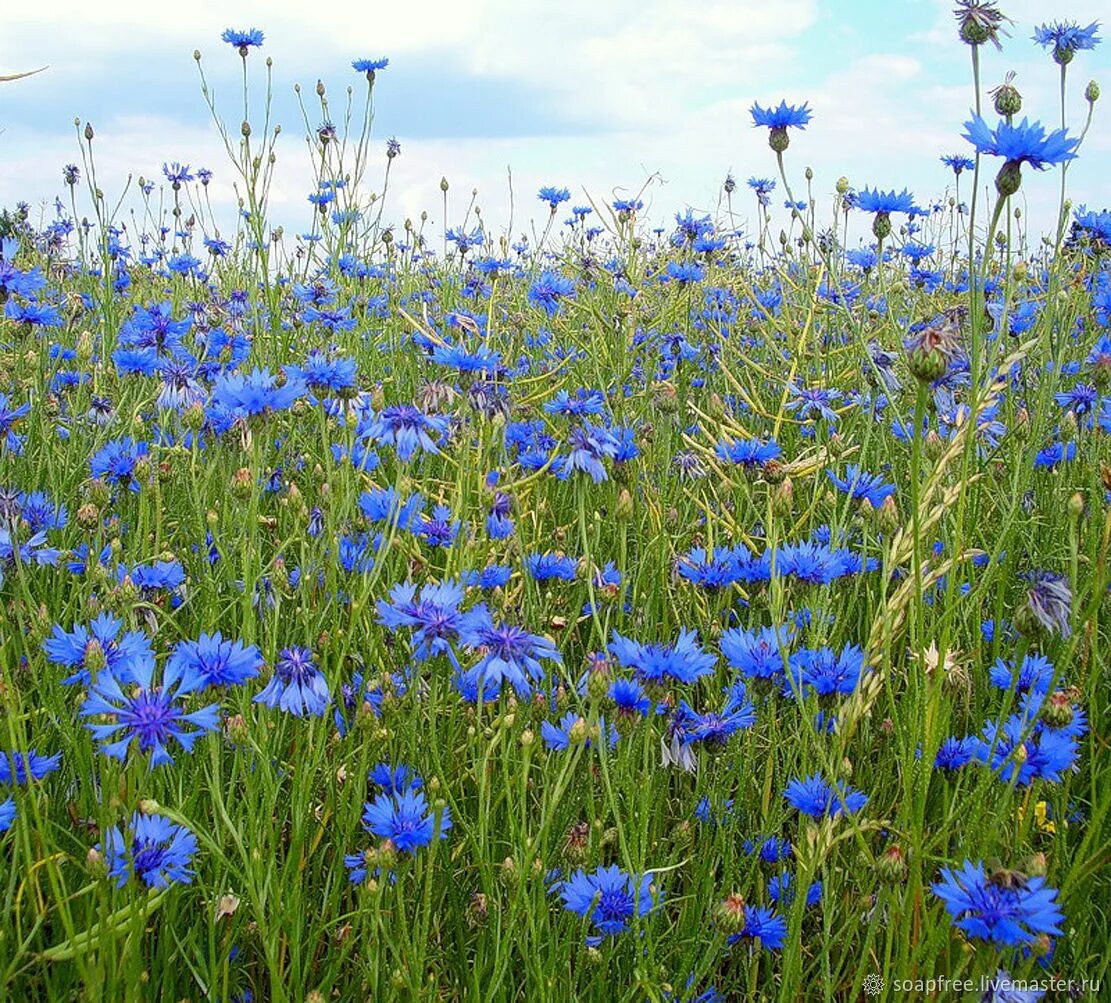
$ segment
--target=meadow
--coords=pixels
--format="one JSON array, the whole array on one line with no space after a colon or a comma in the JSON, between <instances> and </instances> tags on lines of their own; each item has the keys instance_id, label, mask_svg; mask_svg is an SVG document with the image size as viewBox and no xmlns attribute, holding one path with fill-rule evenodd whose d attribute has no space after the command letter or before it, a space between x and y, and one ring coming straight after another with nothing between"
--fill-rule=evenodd
<instances>
[{"instance_id":1,"label":"meadow","mask_svg":"<svg viewBox=\"0 0 1111 1003\"><path fill-rule=\"evenodd\" d=\"M959 0L953 39L970 53L970 121L939 156L937 197L815 177L792 157L812 114L806 104L751 107L770 148L750 179L725 178L719 212L680 208L661 226L639 200L576 199L558 183L537 193L547 225L527 238L497 230L445 179L437 215L388 226L389 166L402 150L372 133L374 94L389 60L356 59L347 96L302 93L305 138L316 176L298 235L267 215L279 134L266 103L274 83L262 32L233 30L196 66L241 199L238 219L222 220L207 198L211 171L175 162L120 197L98 187L96 128L78 122L76 158L45 215L17 205L0 218L0 996L14 1000L613 1000L1104 999L1111 972L1111 772L1107 618L1111 529L1111 212L1072 204L1066 176L1098 109L1099 88L1078 78L1099 26L1012 27L992 3ZM990 91L978 72L982 46L1043 46L1048 74L1061 76L1061 109L1027 109L1010 80ZM1058 225L1043 241L1016 210L1022 185L1061 186ZM219 103L205 81L205 59L241 60L244 95Z\"/></svg>"}]
</instances>

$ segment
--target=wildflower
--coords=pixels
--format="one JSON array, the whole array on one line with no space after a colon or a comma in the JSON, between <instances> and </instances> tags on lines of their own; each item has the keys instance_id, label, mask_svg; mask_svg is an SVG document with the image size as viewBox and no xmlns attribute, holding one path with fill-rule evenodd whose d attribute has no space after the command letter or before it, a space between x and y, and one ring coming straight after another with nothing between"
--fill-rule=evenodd
<instances>
[{"instance_id":1,"label":"wildflower","mask_svg":"<svg viewBox=\"0 0 1111 1003\"><path fill-rule=\"evenodd\" d=\"M773 460L779 460L782 455L782 451L774 439L763 442L757 439L727 440L716 443L715 452L719 459L748 468L764 465Z\"/></svg>"},{"instance_id":2,"label":"wildflower","mask_svg":"<svg viewBox=\"0 0 1111 1003\"><path fill-rule=\"evenodd\" d=\"M647 717L652 704L639 681L632 679L619 678L614 680L609 689L609 697L613 702L619 717Z\"/></svg>"},{"instance_id":3,"label":"wildflower","mask_svg":"<svg viewBox=\"0 0 1111 1003\"><path fill-rule=\"evenodd\" d=\"M585 423L570 432L570 454L566 457L558 457L553 465L554 473L561 479L567 479L577 471L588 473L595 484L607 481L607 473L602 459L616 457L619 445L618 441L610 431L600 426Z\"/></svg>"},{"instance_id":4,"label":"wildflower","mask_svg":"<svg viewBox=\"0 0 1111 1003\"><path fill-rule=\"evenodd\" d=\"M769 128L769 146L779 155L789 146L788 128L804 129L811 119L812 114L807 102L800 106L789 106L783 100L778 107L763 108L755 102L750 110L755 128L762 126Z\"/></svg>"},{"instance_id":5,"label":"wildflower","mask_svg":"<svg viewBox=\"0 0 1111 1003\"><path fill-rule=\"evenodd\" d=\"M90 470L94 478L101 478L110 483L119 484L134 492L140 491L140 461L149 454L149 445L144 442L135 442L128 436L108 442L90 458Z\"/></svg>"},{"instance_id":6,"label":"wildflower","mask_svg":"<svg viewBox=\"0 0 1111 1003\"><path fill-rule=\"evenodd\" d=\"M407 462L420 450L436 454L440 453L437 439L443 440L448 434L448 418L436 415L427 415L411 404L401 404L385 408L371 423L366 431L367 437L377 442L384 442L394 447L400 460Z\"/></svg>"},{"instance_id":7,"label":"wildflower","mask_svg":"<svg viewBox=\"0 0 1111 1003\"><path fill-rule=\"evenodd\" d=\"M787 921L779 916L771 909L758 906L746 906L744 927L741 931L730 936L726 942L731 946L743 940L758 941L763 949L768 951L779 950L783 947L787 931Z\"/></svg>"},{"instance_id":8,"label":"wildflower","mask_svg":"<svg viewBox=\"0 0 1111 1003\"><path fill-rule=\"evenodd\" d=\"M196 851L196 836L188 829L159 814L144 814L136 812L125 830L115 827L108 830L102 844L97 844L96 849L103 854L109 877L115 880L116 887L123 888L132 878L150 888L163 889L175 883L190 884L194 873L190 866Z\"/></svg>"},{"instance_id":9,"label":"wildflower","mask_svg":"<svg viewBox=\"0 0 1111 1003\"><path fill-rule=\"evenodd\" d=\"M744 684L739 682L727 690L727 699L721 711L700 713L693 710L685 700L681 701L673 722L673 726L684 744L700 742L712 747L723 746L731 735L752 726L756 721L755 707L748 701Z\"/></svg>"},{"instance_id":10,"label":"wildflower","mask_svg":"<svg viewBox=\"0 0 1111 1003\"><path fill-rule=\"evenodd\" d=\"M239 30L228 28L221 35L222 40L238 50L241 57L246 58L250 47L262 47L264 39L263 32L258 29Z\"/></svg>"},{"instance_id":11,"label":"wildflower","mask_svg":"<svg viewBox=\"0 0 1111 1003\"><path fill-rule=\"evenodd\" d=\"M215 634L202 633L198 639L181 641L176 646L167 663L167 672L173 671L175 675L195 681L198 689L221 686L239 685L257 676L264 660L255 645L245 646L241 642L225 639L218 630Z\"/></svg>"},{"instance_id":12,"label":"wildflower","mask_svg":"<svg viewBox=\"0 0 1111 1003\"><path fill-rule=\"evenodd\" d=\"M124 682L131 680L131 662L140 662L153 656L148 636L140 631L122 631L123 621L107 613L100 613L89 626L77 625L69 632L56 625L51 636L42 645L49 661L75 670L63 681L63 685L88 684L96 672L106 668Z\"/></svg>"},{"instance_id":13,"label":"wildflower","mask_svg":"<svg viewBox=\"0 0 1111 1003\"><path fill-rule=\"evenodd\" d=\"M31 412L31 404L14 405L6 393L0 392L0 443L9 451L15 455L20 455L22 451L24 438L15 432L15 426Z\"/></svg>"},{"instance_id":14,"label":"wildflower","mask_svg":"<svg viewBox=\"0 0 1111 1003\"><path fill-rule=\"evenodd\" d=\"M412 790L419 790L423 785L422 779L410 767L403 765L392 767L385 763L378 763L369 771L368 779L371 784L381 789L384 793L394 795L399 794Z\"/></svg>"},{"instance_id":15,"label":"wildflower","mask_svg":"<svg viewBox=\"0 0 1111 1003\"><path fill-rule=\"evenodd\" d=\"M234 372L222 373L218 376L213 387L212 396L213 403L226 409L236 417L244 418L257 416L289 409L294 402L305 394L307 389L304 381L291 370L287 370L285 383L279 386L276 378L265 368L256 368L248 374Z\"/></svg>"},{"instance_id":16,"label":"wildflower","mask_svg":"<svg viewBox=\"0 0 1111 1003\"><path fill-rule=\"evenodd\" d=\"M10 797L0 803L0 833L8 831L14 822L17 813L15 803L13 798Z\"/></svg>"},{"instance_id":17,"label":"wildflower","mask_svg":"<svg viewBox=\"0 0 1111 1003\"><path fill-rule=\"evenodd\" d=\"M985 874L983 865L966 860L959 872L946 867L941 870L940 880L932 885L933 892L942 900L957 926L971 938L989 941L998 946L1013 946L1033 943L1040 934L1060 935L1063 916L1056 902L1057 890L1047 886L1044 877L1021 877L1014 881Z\"/></svg>"},{"instance_id":18,"label":"wildflower","mask_svg":"<svg viewBox=\"0 0 1111 1003\"><path fill-rule=\"evenodd\" d=\"M59 768L61 761L61 752L50 756L40 755L35 749L25 754L17 751L5 752L0 751L0 784L12 784L25 785L31 781L39 781Z\"/></svg>"},{"instance_id":19,"label":"wildflower","mask_svg":"<svg viewBox=\"0 0 1111 1003\"><path fill-rule=\"evenodd\" d=\"M695 630L680 630L679 639L673 644L641 643L628 639L615 631L608 650L622 666L633 669L642 681L660 683L668 678L683 683L692 683L697 679L712 672L716 660L713 655L701 650Z\"/></svg>"},{"instance_id":20,"label":"wildflower","mask_svg":"<svg viewBox=\"0 0 1111 1003\"><path fill-rule=\"evenodd\" d=\"M893 213L914 214L918 211L914 203L912 195L905 188L902 192L874 190L866 188L856 194L856 206L860 211L873 213L874 217L872 231L878 240L882 240L891 233L890 215Z\"/></svg>"},{"instance_id":21,"label":"wildflower","mask_svg":"<svg viewBox=\"0 0 1111 1003\"><path fill-rule=\"evenodd\" d=\"M1065 22L1057 21L1036 27L1032 39L1045 49L1052 49L1054 61L1063 66L1071 62L1075 52L1094 49L1101 40L1098 35L1099 23L1095 21L1086 27L1081 27L1077 22Z\"/></svg>"},{"instance_id":22,"label":"wildflower","mask_svg":"<svg viewBox=\"0 0 1111 1003\"><path fill-rule=\"evenodd\" d=\"M857 465L849 464L846 469L846 475L844 479L838 477L831 471L827 471L827 475L836 488L857 501L867 501L877 510L888 497L892 496L896 489L895 485L883 482L879 476L863 472Z\"/></svg>"},{"instance_id":23,"label":"wildflower","mask_svg":"<svg viewBox=\"0 0 1111 1003\"><path fill-rule=\"evenodd\" d=\"M389 601L379 600L377 605L379 621L393 632L403 627L411 629L414 643L413 657L418 663L436 654L446 654L454 665L458 667L453 647L472 617L459 609L464 597L464 589L460 583L446 582L441 584L429 583L423 585L418 599L416 586L412 584L397 584L390 590Z\"/></svg>"},{"instance_id":24,"label":"wildflower","mask_svg":"<svg viewBox=\"0 0 1111 1003\"><path fill-rule=\"evenodd\" d=\"M1022 621L1018 626L1035 630L1040 627L1050 634L1056 633L1067 639L1071 634L1070 620L1071 616L1072 596L1068 583L1062 576L1046 571L1035 571L1026 576L1033 584L1027 593L1027 602L1018 619Z\"/></svg>"},{"instance_id":25,"label":"wildflower","mask_svg":"<svg viewBox=\"0 0 1111 1003\"><path fill-rule=\"evenodd\" d=\"M961 354L961 328L964 312L958 308L944 312L931 320L913 326L903 345L909 355L909 366L913 374L922 382L929 383L942 379Z\"/></svg>"},{"instance_id":26,"label":"wildflower","mask_svg":"<svg viewBox=\"0 0 1111 1003\"><path fill-rule=\"evenodd\" d=\"M422 791L410 789L399 793L384 793L366 804L362 819L364 827L367 831L390 841L398 851L412 855L419 849L429 845L436 839L445 839L452 826L449 807L445 806L435 814L430 808Z\"/></svg>"},{"instance_id":27,"label":"wildflower","mask_svg":"<svg viewBox=\"0 0 1111 1003\"><path fill-rule=\"evenodd\" d=\"M187 714L183 706L185 697L207 686L205 678L191 665L171 658L165 665L158 683L154 683L154 662L151 657L132 661L129 665L129 679L121 679L113 671L101 671L93 683L82 707L81 716L92 720L85 725L101 743L101 752L111 757L125 761L131 741L137 742L140 753L151 752L151 767L171 763L173 759L167 747L172 739L189 753L197 739L218 726L218 706L213 704ZM114 719L109 723L98 723L102 715Z\"/></svg>"},{"instance_id":28,"label":"wildflower","mask_svg":"<svg viewBox=\"0 0 1111 1003\"><path fill-rule=\"evenodd\" d=\"M973 160L961 154L955 154L951 155L943 155L940 159L943 164L951 169L958 178L963 171L970 171L974 169L975 165Z\"/></svg>"},{"instance_id":29,"label":"wildflower","mask_svg":"<svg viewBox=\"0 0 1111 1003\"><path fill-rule=\"evenodd\" d=\"M1059 783L1062 773L1073 766L1078 755L1077 741L1070 728L1056 729L1031 724L1031 717L1021 711L1003 722L989 721L984 727L976 749L976 758L996 772L1004 783L1027 786L1037 778ZM1045 694L1038 694L1039 701Z\"/></svg>"},{"instance_id":30,"label":"wildflower","mask_svg":"<svg viewBox=\"0 0 1111 1003\"><path fill-rule=\"evenodd\" d=\"M786 788L784 795L789 804L801 813L815 818L836 817L843 813L855 814L861 810L867 802L867 796L839 781L832 786L819 775L815 774L805 778L792 780Z\"/></svg>"},{"instance_id":31,"label":"wildflower","mask_svg":"<svg viewBox=\"0 0 1111 1003\"><path fill-rule=\"evenodd\" d=\"M538 193L538 198L542 201L548 203L553 214L557 209L558 205L570 199L570 193L568 189L564 188L557 188L553 186L545 186L540 189Z\"/></svg>"},{"instance_id":32,"label":"wildflower","mask_svg":"<svg viewBox=\"0 0 1111 1003\"><path fill-rule=\"evenodd\" d=\"M293 647L283 649L274 667L274 673L264 689L254 698L255 702L299 716L304 715L323 716L331 700L327 681L312 660L312 653L308 648Z\"/></svg>"},{"instance_id":33,"label":"wildflower","mask_svg":"<svg viewBox=\"0 0 1111 1003\"><path fill-rule=\"evenodd\" d=\"M1015 981L1004 969L999 969L995 976L986 979L986 990L980 999L980 1003L1036 1003L1045 997L1045 991L1036 988L1036 981L1021 983Z\"/></svg>"},{"instance_id":34,"label":"wildflower","mask_svg":"<svg viewBox=\"0 0 1111 1003\"><path fill-rule=\"evenodd\" d=\"M979 748L979 739L975 736L968 736L964 738L949 737L941 744L935 757L935 765L940 768L950 770L959 769L967 765L975 759Z\"/></svg>"},{"instance_id":35,"label":"wildflower","mask_svg":"<svg viewBox=\"0 0 1111 1003\"><path fill-rule=\"evenodd\" d=\"M731 628L723 633L720 640L721 652L731 666L747 676L759 679L771 679L782 677L784 673L786 641L781 632L772 627L765 627L756 632L742 628Z\"/></svg>"},{"instance_id":36,"label":"wildflower","mask_svg":"<svg viewBox=\"0 0 1111 1003\"><path fill-rule=\"evenodd\" d=\"M549 270L544 270L528 290L528 300L545 311L549 317L554 316L558 311L563 299L575 296L575 285L574 281L556 272Z\"/></svg>"},{"instance_id":37,"label":"wildflower","mask_svg":"<svg viewBox=\"0 0 1111 1003\"><path fill-rule=\"evenodd\" d=\"M1021 184L1021 165L1028 164L1039 171L1053 165L1063 163L1076 158L1075 150L1079 144L1079 138L1069 138L1065 129L1058 129L1046 135L1044 127L1038 123L1030 123L1025 117L1018 126L1001 120L992 130L980 115L975 115L965 125L965 138L976 148L978 153L1002 157L1005 161L996 178L996 189L1001 196L1009 196L1017 192Z\"/></svg>"},{"instance_id":38,"label":"wildflower","mask_svg":"<svg viewBox=\"0 0 1111 1003\"><path fill-rule=\"evenodd\" d=\"M365 73L367 77L368 81L373 81L377 71L386 68L389 64L389 58L378 58L376 59L358 59L352 62L352 67L356 72Z\"/></svg>"},{"instance_id":39,"label":"wildflower","mask_svg":"<svg viewBox=\"0 0 1111 1003\"><path fill-rule=\"evenodd\" d=\"M993 0L956 0L957 6L953 13L957 21L961 40L970 45L977 46L990 41L998 50L1002 48L998 34L1009 35L1002 27L1004 22L1014 23L999 11Z\"/></svg>"},{"instance_id":40,"label":"wildflower","mask_svg":"<svg viewBox=\"0 0 1111 1003\"><path fill-rule=\"evenodd\" d=\"M557 882L552 889L561 895L565 909L589 920L597 935L588 936L587 944L594 947L608 937L615 936L626 930L631 918L648 914L657 906L663 894L653 890L650 875L635 877L623 871L614 864L607 867L600 867L590 874L578 869L566 880Z\"/></svg>"},{"instance_id":41,"label":"wildflower","mask_svg":"<svg viewBox=\"0 0 1111 1003\"><path fill-rule=\"evenodd\" d=\"M808 687L820 696L839 694L847 695L853 692L859 682L864 666L864 653L859 647L850 644L845 646L839 655L827 646L816 650L803 649L790 656L789 665L792 676L782 684L785 694L790 695L797 689Z\"/></svg>"},{"instance_id":42,"label":"wildflower","mask_svg":"<svg viewBox=\"0 0 1111 1003\"><path fill-rule=\"evenodd\" d=\"M577 578L578 559L569 556L557 554L530 554L526 559L525 564L531 576L538 582L556 579L567 581L573 581Z\"/></svg>"},{"instance_id":43,"label":"wildflower","mask_svg":"<svg viewBox=\"0 0 1111 1003\"><path fill-rule=\"evenodd\" d=\"M525 697L531 695L532 682L544 679L544 669L541 662L546 660L561 664L561 655L552 642L546 638L529 632L520 627L493 623L484 607L477 608L461 631L461 641L468 648L479 653L479 661L467 674L471 682L495 693L499 690L502 680L508 680L518 694Z\"/></svg>"},{"instance_id":44,"label":"wildflower","mask_svg":"<svg viewBox=\"0 0 1111 1003\"><path fill-rule=\"evenodd\" d=\"M549 721L543 721L541 725L541 734L547 747L553 750L562 751L579 742L583 743L585 747L590 747L592 742L589 729L585 721L575 711L568 711L557 725ZM600 718L593 731L595 737L601 734L606 734L611 749L617 744L618 734L612 723L607 729L605 721Z\"/></svg>"}]
</instances>

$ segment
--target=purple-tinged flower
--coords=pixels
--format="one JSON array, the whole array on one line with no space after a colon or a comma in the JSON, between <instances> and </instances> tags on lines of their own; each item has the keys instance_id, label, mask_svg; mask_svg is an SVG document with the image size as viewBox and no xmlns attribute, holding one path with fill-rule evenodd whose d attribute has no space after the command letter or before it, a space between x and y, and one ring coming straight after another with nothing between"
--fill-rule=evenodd
<instances>
[{"instance_id":1,"label":"purple-tinged flower","mask_svg":"<svg viewBox=\"0 0 1111 1003\"><path fill-rule=\"evenodd\" d=\"M254 698L254 702L298 716L306 715L323 716L331 700L327 680L313 662L311 651L306 648L293 647L283 649L274 667L274 673L264 689Z\"/></svg>"},{"instance_id":2,"label":"purple-tinged flower","mask_svg":"<svg viewBox=\"0 0 1111 1003\"><path fill-rule=\"evenodd\" d=\"M103 856L109 875L120 889L133 879L150 888L163 889L174 883L190 884L194 873L190 866L196 851L196 836L188 829L158 814L142 814L137 812L133 815L129 826L123 832L118 826L108 830L103 842L95 847Z\"/></svg>"},{"instance_id":3,"label":"purple-tinged flower","mask_svg":"<svg viewBox=\"0 0 1111 1003\"><path fill-rule=\"evenodd\" d=\"M156 684L154 658L133 660L129 665L129 679L120 680L112 671L101 671L92 684L80 714L88 720L86 726L100 743L102 753L122 761L126 760L130 744L136 741L140 754L151 753L151 767L173 762L168 746L174 741L188 753L204 732L216 729L219 721L218 705L212 704L192 712L185 712L185 697L206 687L206 680L191 664L172 658L167 662ZM109 723L101 723L102 717L110 718Z\"/></svg>"}]
</instances>

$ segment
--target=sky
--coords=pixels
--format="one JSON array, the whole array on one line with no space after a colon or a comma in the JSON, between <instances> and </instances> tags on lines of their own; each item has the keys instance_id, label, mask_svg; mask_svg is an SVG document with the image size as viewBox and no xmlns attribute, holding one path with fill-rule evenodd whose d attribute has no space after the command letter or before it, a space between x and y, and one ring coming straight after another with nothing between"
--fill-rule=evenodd
<instances>
[{"instance_id":1,"label":"sky","mask_svg":"<svg viewBox=\"0 0 1111 1003\"><path fill-rule=\"evenodd\" d=\"M161 179L162 163L176 161L214 170L210 194L219 216L234 214L233 172L201 93L193 49L198 49L219 110L236 132L241 118L241 58L219 38L224 27L261 28L267 40L248 57L253 85L263 84L266 56L273 59L274 117L282 126L269 220L294 232L309 229L312 176L304 122L292 87L298 82L308 105L322 79L336 120L349 85L361 101L367 81L349 67L352 59L388 57L391 64L376 76L371 187L380 184L386 139L395 135L403 151L392 166L385 218L398 222L427 212L432 232L444 224L440 177L451 183L446 225L459 225L474 190L487 228L498 233L513 219L513 237L548 216L535 194L541 184L568 187L575 205L644 193L647 217L662 223L684 208L716 212L727 172L741 183L733 202L741 220L755 217L744 180L777 173L766 130L751 126L751 103L809 102L814 118L805 132L795 132L785 158L792 187L800 198L809 166L820 219L830 211L837 178L845 175L855 187L910 188L922 204L942 195L952 179L937 157L972 149L960 136L972 102L969 48L957 40L950 0L466 0L379 4L334 0L320 8L301 0L197 1L172 7L138 0L42 0L35 4L5 4L0 16L0 75L48 66L44 73L0 86L0 207L23 199L38 209L63 193L62 166L80 160L75 119L94 124L98 178L108 200L117 200L129 176ZM1001 0L999 6L1014 22L1002 53L982 47L983 85L994 86L1012 69L1029 117L1059 126L1059 67L1029 37L1047 15L1042 0ZM1111 41L1077 55L1067 72L1069 131L1079 132L1087 111L1083 88L1094 77L1108 88L1068 181L1074 203L1111 207L1111 47ZM1059 194L1057 173L1025 171L1021 196L1033 233L1051 228ZM1068 0L1052 14L1085 24L1098 19L1106 0ZM323 117L309 105L312 127Z\"/></svg>"}]
</instances>

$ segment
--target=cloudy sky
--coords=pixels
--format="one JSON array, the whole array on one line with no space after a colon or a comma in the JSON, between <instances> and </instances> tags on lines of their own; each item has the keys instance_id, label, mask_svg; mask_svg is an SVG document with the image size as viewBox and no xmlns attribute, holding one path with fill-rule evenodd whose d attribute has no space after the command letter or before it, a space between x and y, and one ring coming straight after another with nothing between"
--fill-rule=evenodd
<instances>
[{"instance_id":1,"label":"cloudy sky","mask_svg":"<svg viewBox=\"0 0 1111 1003\"><path fill-rule=\"evenodd\" d=\"M308 227L309 159L293 84L312 97L318 78L326 83L335 119L347 85L361 95L366 81L349 68L353 58L387 56L391 62L375 83L375 149L383 167L385 139L396 135L404 151L394 166L387 215L399 219L428 210L431 225L442 225L441 175L452 183L447 225L458 224L473 188L488 226L495 230L509 220L511 171L517 233L530 213L543 217L534 192L542 183L569 187L576 202L633 195L653 178L646 197L657 220L687 206L714 211L725 174L774 176L774 157L747 113L752 102L810 101L815 121L793 139L786 159L798 193L806 165L815 171L814 192L823 208L840 174L857 186L910 187L923 203L941 193L950 180L937 155L970 149L959 135L971 101L969 50L955 38L950 0L442 0L382 4L336 0L321 6L290 0L157 5L141 0L8 4L0 17L0 74L49 65L45 73L0 87L0 206L24 199L38 206L62 191L61 168L79 159L74 119L93 122L99 176L107 197L118 196L128 175L159 177L164 160L212 168L214 202L232 205L231 170L202 98L192 50L199 48L218 103L234 129L241 116L238 54L218 39L225 26L262 28L266 46L249 57L258 84L266 55L273 58L276 118L283 126L270 220L297 231ZM1077 56L1069 69L1069 125L1079 131L1085 114L1084 85L1101 78L1106 90L1080 160L1069 171L1073 199L1093 207L1111 206L1111 42ZM1047 8L1040 0L1001 0L1001 8L1016 22L1001 54L984 47L984 85L993 87L1012 68L1030 116L1057 125L1058 67L1029 37ZM1057 176L1027 171L1022 191L1034 226L1050 226L1057 196ZM1085 24L1098 19L1105 0L1066 0L1054 13Z\"/></svg>"}]
</instances>

